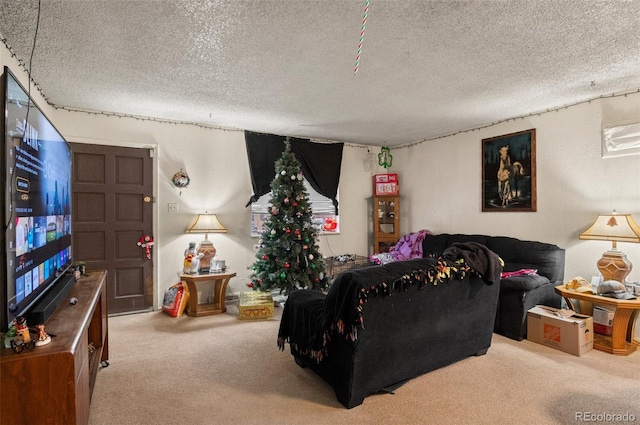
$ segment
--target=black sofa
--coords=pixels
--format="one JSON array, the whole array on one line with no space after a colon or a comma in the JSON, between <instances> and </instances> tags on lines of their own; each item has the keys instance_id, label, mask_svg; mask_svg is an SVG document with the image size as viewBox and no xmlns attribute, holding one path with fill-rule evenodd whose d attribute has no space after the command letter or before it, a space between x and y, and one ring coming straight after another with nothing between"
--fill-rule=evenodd
<instances>
[{"instance_id":1,"label":"black sofa","mask_svg":"<svg viewBox=\"0 0 640 425\"><path fill-rule=\"evenodd\" d=\"M424 258L391 263L384 265L344 271L337 276L327 294L309 290L296 290L289 295L284 308L277 342L281 350L289 342L291 352L299 366L311 369L332 386L340 403L349 409L361 404L366 396L374 393L391 391L407 380L471 356L485 354L490 347L499 293L498 282L502 266L495 267L498 256L489 252L494 265L482 271L483 279L464 264L440 258Z\"/></svg>"},{"instance_id":2,"label":"black sofa","mask_svg":"<svg viewBox=\"0 0 640 425\"><path fill-rule=\"evenodd\" d=\"M438 255L455 243L472 242L482 244L500 256L504 261L504 272L513 272L523 269L537 269L537 275L515 276L500 280L500 294L494 329L495 332L515 340L521 340L526 338L527 327L526 320L528 310L538 304L560 308L562 299L554 290L555 286L562 284L564 278L565 250L555 245L541 242L521 240L515 238L499 236L489 236L473 234L430 234L425 237L422 243L423 256Z\"/></svg>"}]
</instances>

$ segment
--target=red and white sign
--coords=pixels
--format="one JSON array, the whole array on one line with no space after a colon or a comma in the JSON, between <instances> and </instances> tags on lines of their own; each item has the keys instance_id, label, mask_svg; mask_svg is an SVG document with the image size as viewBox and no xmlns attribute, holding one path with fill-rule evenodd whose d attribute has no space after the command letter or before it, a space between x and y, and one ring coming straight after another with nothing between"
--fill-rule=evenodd
<instances>
[{"instance_id":1,"label":"red and white sign","mask_svg":"<svg viewBox=\"0 0 640 425\"><path fill-rule=\"evenodd\" d=\"M374 174L374 195L398 195L399 191L398 175L394 173L395 174Z\"/></svg>"}]
</instances>

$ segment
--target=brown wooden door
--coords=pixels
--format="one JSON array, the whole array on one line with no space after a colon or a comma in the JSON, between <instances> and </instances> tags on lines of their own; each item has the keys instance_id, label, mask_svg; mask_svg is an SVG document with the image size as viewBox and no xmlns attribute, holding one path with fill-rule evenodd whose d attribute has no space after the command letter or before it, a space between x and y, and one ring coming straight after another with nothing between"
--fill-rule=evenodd
<instances>
[{"instance_id":1,"label":"brown wooden door","mask_svg":"<svg viewBox=\"0 0 640 425\"><path fill-rule=\"evenodd\" d=\"M145 250L137 244L144 235L152 236L152 158L150 150L142 149L72 143L73 163L72 207L73 211L72 222L74 261L85 261L88 269L107 269L108 312L113 314L150 310L153 306L153 263L147 258Z\"/></svg>"}]
</instances>

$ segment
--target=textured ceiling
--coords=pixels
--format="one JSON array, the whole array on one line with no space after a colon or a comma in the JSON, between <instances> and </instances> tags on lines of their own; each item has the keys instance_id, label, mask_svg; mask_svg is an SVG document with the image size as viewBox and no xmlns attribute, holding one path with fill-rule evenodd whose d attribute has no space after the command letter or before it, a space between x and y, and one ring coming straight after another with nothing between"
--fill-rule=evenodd
<instances>
[{"instance_id":1,"label":"textured ceiling","mask_svg":"<svg viewBox=\"0 0 640 425\"><path fill-rule=\"evenodd\" d=\"M31 66L32 79L53 106L189 122L209 126L365 144L395 146L438 137L603 96L640 89L640 1L542 0L478 0L456 1L370 0L358 72L354 71L366 0L173 0L122 1L112 0L43 0L38 24L38 0L0 0L0 34L5 44L28 69L35 35L38 28Z\"/></svg>"}]
</instances>

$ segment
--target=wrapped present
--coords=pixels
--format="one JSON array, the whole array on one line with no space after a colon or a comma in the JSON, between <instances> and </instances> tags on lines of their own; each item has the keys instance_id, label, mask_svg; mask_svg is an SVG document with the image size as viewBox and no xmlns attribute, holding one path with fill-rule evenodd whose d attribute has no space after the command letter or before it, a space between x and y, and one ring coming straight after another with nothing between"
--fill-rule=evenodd
<instances>
[{"instance_id":1,"label":"wrapped present","mask_svg":"<svg viewBox=\"0 0 640 425\"><path fill-rule=\"evenodd\" d=\"M256 291L240 292L239 307L239 320L254 320L269 319L274 317L274 303L271 293Z\"/></svg>"}]
</instances>

